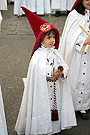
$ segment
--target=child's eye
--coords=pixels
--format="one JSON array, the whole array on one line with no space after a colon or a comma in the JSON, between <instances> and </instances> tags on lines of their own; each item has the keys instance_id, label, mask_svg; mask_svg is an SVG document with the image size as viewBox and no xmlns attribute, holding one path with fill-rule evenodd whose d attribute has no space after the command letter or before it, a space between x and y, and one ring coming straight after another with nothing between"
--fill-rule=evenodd
<instances>
[{"instance_id":1,"label":"child's eye","mask_svg":"<svg viewBox=\"0 0 90 135\"><path fill-rule=\"evenodd\" d=\"M47 38L50 39L50 36Z\"/></svg>"},{"instance_id":2,"label":"child's eye","mask_svg":"<svg viewBox=\"0 0 90 135\"><path fill-rule=\"evenodd\" d=\"M55 38L55 36L52 37Z\"/></svg>"}]
</instances>

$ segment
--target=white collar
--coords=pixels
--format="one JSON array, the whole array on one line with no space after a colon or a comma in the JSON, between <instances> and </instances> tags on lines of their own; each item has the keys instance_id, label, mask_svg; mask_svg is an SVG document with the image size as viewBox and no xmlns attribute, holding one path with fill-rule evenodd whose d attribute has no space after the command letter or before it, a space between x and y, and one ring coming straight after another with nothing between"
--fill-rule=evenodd
<instances>
[{"instance_id":1,"label":"white collar","mask_svg":"<svg viewBox=\"0 0 90 135\"><path fill-rule=\"evenodd\" d=\"M55 48L55 46L54 46L51 48L50 48L46 46L42 43L41 42L41 47L46 49L47 50L54 50Z\"/></svg>"}]
</instances>

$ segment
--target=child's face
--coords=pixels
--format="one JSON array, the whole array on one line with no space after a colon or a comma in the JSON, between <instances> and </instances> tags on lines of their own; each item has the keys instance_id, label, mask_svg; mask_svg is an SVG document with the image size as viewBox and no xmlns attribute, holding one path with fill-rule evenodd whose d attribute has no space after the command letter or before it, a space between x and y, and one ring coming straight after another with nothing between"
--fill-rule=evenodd
<instances>
[{"instance_id":1,"label":"child's face","mask_svg":"<svg viewBox=\"0 0 90 135\"><path fill-rule=\"evenodd\" d=\"M48 35L45 35L45 36L42 42L46 47L52 48L54 46L55 42L55 34L50 33L52 34Z\"/></svg>"},{"instance_id":2,"label":"child's face","mask_svg":"<svg viewBox=\"0 0 90 135\"><path fill-rule=\"evenodd\" d=\"M90 0L83 0L83 4L86 9L90 9Z\"/></svg>"}]
</instances>

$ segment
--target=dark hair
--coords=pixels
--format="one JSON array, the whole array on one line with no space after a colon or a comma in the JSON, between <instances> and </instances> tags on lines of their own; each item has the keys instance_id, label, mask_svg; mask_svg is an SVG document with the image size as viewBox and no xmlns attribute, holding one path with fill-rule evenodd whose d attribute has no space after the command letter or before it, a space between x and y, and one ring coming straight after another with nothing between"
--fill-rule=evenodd
<instances>
[{"instance_id":1,"label":"dark hair","mask_svg":"<svg viewBox=\"0 0 90 135\"><path fill-rule=\"evenodd\" d=\"M47 32L44 34L49 36L51 33L56 35L56 34L55 30L51 30Z\"/></svg>"},{"instance_id":2,"label":"dark hair","mask_svg":"<svg viewBox=\"0 0 90 135\"><path fill-rule=\"evenodd\" d=\"M85 15L85 8L82 2L80 2L75 8L75 10L79 13L83 15Z\"/></svg>"}]
</instances>

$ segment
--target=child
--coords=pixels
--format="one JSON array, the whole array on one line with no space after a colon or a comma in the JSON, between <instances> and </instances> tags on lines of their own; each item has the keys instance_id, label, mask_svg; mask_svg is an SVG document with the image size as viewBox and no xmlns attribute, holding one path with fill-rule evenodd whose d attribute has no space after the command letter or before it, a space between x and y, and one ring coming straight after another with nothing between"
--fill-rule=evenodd
<instances>
[{"instance_id":1,"label":"child","mask_svg":"<svg viewBox=\"0 0 90 135\"><path fill-rule=\"evenodd\" d=\"M59 49L65 61L69 66L70 68L69 73L69 77L71 88L74 105L75 110L80 112L79 113L79 114L82 119L89 119L89 117L85 110L88 110L90 107L90 49L89 47L86 54L84 51L84 50L87 44L89 44L90 46L90 38L79 26L80 23L89 33L90 31L90 0L76 0L76 1L73 6L70 13L67 18L63 32L62 37L62 38Z\"/></svg>"},{"instance_id":2,"label":"child","mask_svg":"<svg viewBox=\"0 0 90 135\"><path fill-rule=\"evenodd\" d=\"M15 132L16 131L18 135L22 135L23 134L27 135L52 134L60 132L61 130L71 126L75 126L76 125L76 121L70 92L67 85L63 85L64 82L61 82L61 80L65 81L67 83L66 78L68 70L68 66L67 65L63 60L58 50L57 51L59 44L59 31L53 26L38 16L27 9L23 7L22 7L27 17L36 37L36 41L31 54L31 59L28 71L26 85L19 114L15 128ZM61 69L63 71L58 71Z\"/></svg>"}]
</instances>

